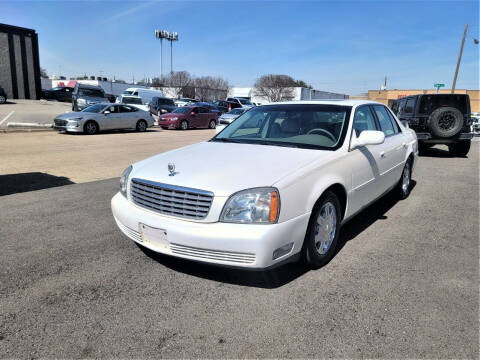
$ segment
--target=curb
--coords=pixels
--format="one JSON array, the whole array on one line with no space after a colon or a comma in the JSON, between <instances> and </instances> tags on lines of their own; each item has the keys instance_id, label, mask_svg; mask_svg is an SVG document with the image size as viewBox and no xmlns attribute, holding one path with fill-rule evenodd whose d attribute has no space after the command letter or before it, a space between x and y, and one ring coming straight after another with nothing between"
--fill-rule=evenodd
<instances>
[{"instance_id":1,"label":"curb","mask_svg":"<svg viewBox=\"0 0 480 360\"><path fill-rule=\"evenodd\" d=\"M28 123L18 123L15 122L11 123L7 123L7 127L0 130L1 133L22 132L46 131L50 131L53 130L53 124Z\"/></svg>"}]
</instances>

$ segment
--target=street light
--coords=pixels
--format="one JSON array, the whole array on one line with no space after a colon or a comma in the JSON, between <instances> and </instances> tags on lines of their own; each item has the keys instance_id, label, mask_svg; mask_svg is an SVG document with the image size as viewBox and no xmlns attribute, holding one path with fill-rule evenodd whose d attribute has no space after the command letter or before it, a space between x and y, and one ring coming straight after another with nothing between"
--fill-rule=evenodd
<instances>
[{"instance_id":1,"label":"street light","mask_svg":"<svg viewBox=\"0 0 480 360\"><path fill-rule=\"evenodd\" d=\"M173 72L173 48L172 50L173 44L172 46L173 41L178 41L178 33L176 32L169 33L168 31L164 30L159 30L155 29L155 37L160 40L160 75L161 73L160 79L164 78L163 77L163 42L162 44L163 39L165 39L171 43L171 72Z\"/></svg>"}]
</instances>

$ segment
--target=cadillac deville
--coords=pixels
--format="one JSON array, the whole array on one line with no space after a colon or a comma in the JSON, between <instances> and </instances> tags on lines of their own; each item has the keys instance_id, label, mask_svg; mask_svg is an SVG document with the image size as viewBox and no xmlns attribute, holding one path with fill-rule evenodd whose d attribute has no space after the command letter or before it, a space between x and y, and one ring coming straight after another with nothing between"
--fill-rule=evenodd
<instances>
[{"instance_id":1,"label":"cadillac deville","mask_svg":"<svg viewBox=\"0 0 480 360\"><path fill-rule=\"evenodd\" d=\"M402 200L410 194L412 172L418 155L417 140L414 131L404 126L387 107L380 103L365 101L320 101L276 103L252 108L210 140L157 155L129 166L123 173L120 180L120 190L111 201L113 215L118 226L123 233L141 246L157 252L177 257L221 265L257 269L267 268L302 258L314 269L328 262L335 252L342 225L365 207L389 191L395 191Z\"/></svg>"}]
</instances>

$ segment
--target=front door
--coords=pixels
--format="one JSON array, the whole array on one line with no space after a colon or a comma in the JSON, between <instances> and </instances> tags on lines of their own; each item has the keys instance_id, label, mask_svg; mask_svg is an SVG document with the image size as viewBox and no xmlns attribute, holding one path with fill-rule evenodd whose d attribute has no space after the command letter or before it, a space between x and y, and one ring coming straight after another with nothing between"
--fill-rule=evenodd
<instances>
[{"instance_id":1,"label":"front door","mask_svg":"<svg viewBox=\"0 0 480 360\"><path fill-rule=\"evenodd\" d=\"M119 106L117 105L111 105L104 110L103 117L99 117L99 123L101 130L109 130L118 128L117 125L120 120L119 117Z\"/></svg>"},{"instance_id":2,"label":"front door","mask_svg":"<svg viewBox=\"0 0 480 360\"><path fill-rule=\"evenodd\" d=\"M350 150L346 164L351 170L351 180L352 182L350 198L348 208L348 213L351 214L355 213L363 207L378 197L382 192L380 168L381 156L383 149L382 143L378 145L369 145L360 147ZM356 137L360 136L361 132L367 130L379 131L379 127L369 106L364 105L355 110L351 137Z\"/></svg>"}]
</instances>

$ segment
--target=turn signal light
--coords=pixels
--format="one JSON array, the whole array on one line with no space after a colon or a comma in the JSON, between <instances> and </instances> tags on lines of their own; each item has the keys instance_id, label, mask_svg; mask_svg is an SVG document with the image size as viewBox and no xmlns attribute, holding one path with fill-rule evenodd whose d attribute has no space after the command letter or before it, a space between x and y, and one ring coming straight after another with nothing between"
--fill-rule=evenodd
<instances>
[{"instance_id":1,"label":"turn signal light","mask_svg":"<svg viewBox=\"0 0 480 360\"><path fill-rule=\"evenodd\" d=\"M278 195L276 191L272 191L271 196L270 210L269 217L269 221L273 223L276 220L278 211Z\"/></svg>"}]
</instances>

